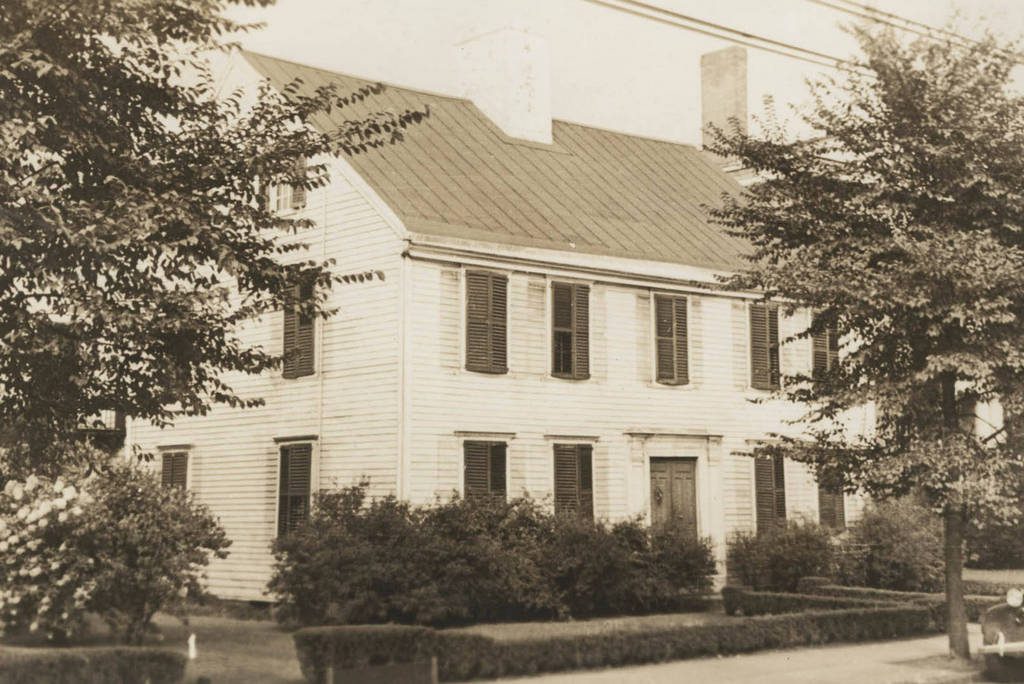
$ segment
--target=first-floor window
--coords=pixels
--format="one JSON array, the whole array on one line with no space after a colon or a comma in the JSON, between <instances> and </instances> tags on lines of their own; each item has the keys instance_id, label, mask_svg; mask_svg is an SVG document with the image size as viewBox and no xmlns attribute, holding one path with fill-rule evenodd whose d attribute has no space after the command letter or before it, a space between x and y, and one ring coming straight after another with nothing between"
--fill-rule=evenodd
<instances>
[{"instance_id":1,"label":"first-floor window","mask_svg":"<svg viewBox=\"0 0 1024 684\"><path fill-rule=\"evenodd\" d=\"M164 487L175 487L186 488L187 484L188 452L182 451L175 451L162 453L162 461L161 482Z\"/></svg>"},{"instance_id":2,"label":"first-floor window","mask_svg":"<svg viewBox=\"0 0 1024 684\"><path fill-rule=\"evenodd\" d=\"M820 524L824 526L839 529L845 528L846 524L845 517L845 506L843 490L838 487L830 487L819 484L818 489L819 515Z\"/></svg>"},{"instance_id":3,"label":"first-floor window","mask_svg":"<svg viewBox=\"0 0 1024 684\"><path fill-rule=\"evenodd\" d=\"M784 464L784 457L777 455L770 456L759 456L755 458L755 489L757 534L763 534L786 524L786 510Z\"/></svg>"},{"instance_id":4,"label":"first-floor window","mask_svg":"<svg viewBox=\"0 0 1024 684\"><path fill-rule=\"evenodd\" d=\"M554 444L554 496L556 513L564 513L575 514L587 519L594 519L593 502L592 446L588 444Z\"/></svg>"},{"instance_id":5,"label":"first-floor window","mask_svg":"<svg viewBox=\"0 0 1024 684\"><path fill-rule=\"evenodd\" d=\"M464 496L468 499L491 498L504 501L506 497L506 469L507 447L504 442L474 441L465 441L464 446Z\"/></svg>"},{"instance_id":6,"label":"first-floor window","mask_svg":"<svg viewBox=\"0 0 1024 684\"><path fill-rule=\"evenodd\" d=\"M312 444L307 443L281 445L280 452L280 464L277 533L281 536L296 529L308 519L311 499Z\"/></svg>"}]
</instances>

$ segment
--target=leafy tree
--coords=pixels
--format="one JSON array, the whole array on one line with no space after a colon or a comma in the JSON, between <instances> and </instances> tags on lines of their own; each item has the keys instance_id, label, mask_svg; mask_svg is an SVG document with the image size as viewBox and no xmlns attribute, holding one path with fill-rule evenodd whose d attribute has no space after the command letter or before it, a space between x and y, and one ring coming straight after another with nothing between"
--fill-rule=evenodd
<instances>
[{"instance_id":1,"label":"leafy tree","mask_svg":"<svg viewBox=\"0 0 1024 684\"><path fill-rule=\"evenodd\" d=\"M1021 451L1011 431L985 435L974 429L975 402L998 399L1012 412L1021 410L1024 360L1024 102L1007 87L1018 56L991 38L967 45L924 40L902 41L894 32L853 28L864 58L853 70L812 82L812 103L799 115L820 137L794 142L774 116L766 117L763 134L719 133L715 152L740 159L763 179L713 213L718 222L753 245L748 266L728 282L731 287L758 288L788 311L807 308L815 313L812 324L795 337L804 338L834 328L843 336L839 362L818 377L788 377L779 395L808 405L804 420L810 444L788 440L777 448L783 455L814 465L820 480L885 498L918 491L942 518L951 651L964 658L968 655L961 575L964 525L970 517L1013 514L1016 482L1021 478ZM874 431L855 436L844 426L850 409L875 406Z\"/></svg>"},{"instance_id":2,"label":"leafy tree","mask_svg":"<svg viewBox=\"0 0 1024 684\"><path fill-rule=\"evenodd\" d=\"M164 425L180 414L201 414L216 404L250 406L260 399L239 397L222 379L225 372L257 373L280 364L281 358L240 341L235 332L239 323L281 307L292 284L313 283L318 294L303 313L327 316L323 300L332 280L326 263L306 258L286 267L281 257L302 247L279 239L308 222L277 215L264 200L268 186L285 183L310 189L327 183L325 164L303 166L295 161L339 153L353 154L400 140L403 129L427 114L419 111L385 112L351 120L337 131L322 133L308 125L311 117L373 97L382 86L368 86L350 94L292 84L281 93L264 85L251 108L243 106L240 92L218 98L207 55L231 47L230 38L251 27L223 19L222 12L238 0L5 0L0 6L0 410L7 473L60 469L61 454L78 453L53 444L76 438L81 419L110 408ZM243 0L246 5L268 5L274 0Z\"/></svg>"}]
</instances>

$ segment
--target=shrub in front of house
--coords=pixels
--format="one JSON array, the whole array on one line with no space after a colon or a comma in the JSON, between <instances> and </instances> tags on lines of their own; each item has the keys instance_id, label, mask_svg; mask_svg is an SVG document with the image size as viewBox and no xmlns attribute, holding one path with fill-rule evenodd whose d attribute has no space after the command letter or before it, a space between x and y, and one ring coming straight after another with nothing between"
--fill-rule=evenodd
<instances>
[{"instance_id":1,"label":"shrub in front of house","mask_svg":"<svg viewBox=\"0 0 1024 684\"><path fill-rule=\"evenodd\" d=\"M0 569L0 628L7 632L20 631L43 634L59 642L75 637L87 612L98 613L126 644L140 644L154 613L186 591L198 592L204 569L212 554L223 557L229 542L208 509L194 501L191 494L179 488L164 488L152 472L119 462L76 484L59 478L53 481L31 476L24 481L9 481L0 495L0 549L4 554Z\"/></svg>"},{"instance_id":2,"label":"shrub in front of house","mask_svg":"<svg viewBox=\"0 0 1024 684\"><path fill-rule=\"evenodd\" d=\"M936 592L943 589L942 527L940 518L932 511L908 497L901 499L869 504L864 511L861 519L851 526L847 539L843 543L847 549L837 566L837 580L844 584L902 591Z\"/></svg>"},{"instance_id":3,"label":"shrub in front of house","mask_svg":"<svg viewBox=\"0 0 1024 684\"><path fill-rule=\"evenodd\" d=\"M328 669L339 670L437 657L440 681L461 681L603 667L611 667L835 642L886 639L930 633L935 630L928 608L919 606L888 606L739 618L728 624L718 624L638 627L587 634L502 640L464 630L443 630L395 625L315 627L298 630L293 636L302 672L310 683L320 683Z\"/></svg>"},{"instance_id":4,"label":"shrub in front of house","mask_svg":"<svg viewBox=\"0 0 1024 684\"><path fill-rule=\"evenodd\" d=\"M971 521L966 534L966 563L969 567L983 569L1024 569L1024 535L1019 524L1009 524L990 521Z\"/></svg>"},{"instance_id":5,"label":"shrub in front of house","mask_svg":"<svg viewBox=\"0 0 1024 684\"><path fill-rule=\"evenodd\" d=\"M687 540L676 533L650 530L636 520L611 526L568 515L554 515L529 497L505 501L455 499L429 507L413 507L390 496L369 500L363 485L319 494L308 523L274 541L275 569L269 587L279 602L278 615L282 621L308 625L398 622L403 624L446 625L490 621L579 617L679 609L691 594L709 590L714 567L709 541Z\"/></svg>"},{"instance_id":6,"label":"shrub in front of house","mask_svg":"<svg viewBox=\"0 0 1024 684\"><path fill-rule=\"evenodd\" d=\"M831 575L834 553L833 533L827 528L812 522L789 521L786 525L761 534L743 532L733 535L727 546L727 565L730 582L744 585L755 589L788 592L795 592L800 579L806 576Z\"/></svg>"},{"instance_id":7,"label":"shrub in front of house","mask_svg":"<svg viewBox=\"0 0 1024 684\"><path fill-rule=\"evenodd\" d=\"M0 651L0 680L6 684L63 684L69 682L80 684L107 684L114 681L123 684L175 684L184 680L187 659L183 654L164 649L145 647L89 647L85 648L6 648Z\"/></svg>"}]
</instances>

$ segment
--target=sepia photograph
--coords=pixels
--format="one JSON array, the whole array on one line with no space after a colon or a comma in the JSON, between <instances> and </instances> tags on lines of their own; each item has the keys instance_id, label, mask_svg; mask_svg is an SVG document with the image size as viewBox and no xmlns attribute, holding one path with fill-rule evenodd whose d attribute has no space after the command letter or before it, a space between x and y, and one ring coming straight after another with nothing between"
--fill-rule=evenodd
<instances>
[{"instance_id":1,"label":"sepia photograph","mask_svg":"<svg viewBox=\"0 0 1024 684\"><path fill-rule=\"evenodd\" d=\"M1024 681L1024 0L0 0L0 684L425 684L496 681L520 684L912 684Z\"/></svg>"}]
</instances>

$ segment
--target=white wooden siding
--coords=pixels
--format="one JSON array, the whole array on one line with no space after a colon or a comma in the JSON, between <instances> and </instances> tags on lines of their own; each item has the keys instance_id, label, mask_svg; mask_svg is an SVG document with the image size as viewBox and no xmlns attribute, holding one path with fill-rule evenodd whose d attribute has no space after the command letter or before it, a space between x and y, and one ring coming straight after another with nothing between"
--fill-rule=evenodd
<instances>
[{"instance_id":1,"label":"white wooden siding","mask_svg":"<svg viewBox=\"0 0 1024 684\"><path fill-rule=\"evenodd\" d=\"M131 439L149 451L165 444L192 444L189 463L191 487L221 520L232 543L228 559L214 561L210 569L210 590L224 598L263 599L272 561L269 547L276 532L278 439L301 435L318 435L319 487L344 486L367 476L375 493L394 492L397 477L399 420L399 342L401 240L361 190L336 172L329 187L309 192L307 207L299 213L316 221L317 226L295 237L310 247L293 258L335 258L337 275L381 270L385 277L334 286L328 305L339 309L334 317L317 323L317 359L315 375L292 380L281 379L279 372L257 376L233 375L224 379L244 397L262 397L266 403L260 408L237 410L219 406L204 417L179 419L175 427L161 431L145 424L132 426ZM243 339L279 353L282 341L282 315L278 311L244 327Z\"/></svg>"},{"instance_id":2,"label":"white wooden siding","mask_svg":"<svg viewBox=\"0 0 1024 684\"><path fill-rule=\"evenodd\" d=\"M459 489L462 454L456 434L461 431L515 433L509 444L510 471L509 492L550 499L552 488L552 435L576 435L595 439L594 462L595 509L599 518L618 519L647 512L647 457L673 439L704 445L707 507L701 502L702 532L714 537L722 553L726 535L733 530L754 528L753 485L752 442L774 432L793 432L784 420L798 415L796 408L776 402L757 404L750 401L766 394L749 388L748 306L741 300L691 294L689 323L691 384L680 388L654 382L651 297L650 289L597 282L591 286L590 314L592 378L581 382L550 377L549 282L543 274L514 272L510 276L509 373L501 376L465 371L462 347L464 315L459 265L415 260L410 271L414 303L407 312L409 329L417 331L407 389L411 394L407 447L410 467L409 499L426 504ZM802 464L787 463L788 506L792 514L817 518L817 490L813 478ZM810 371L810 340L798 340L782 348L782 372ZM795 332L805 321L798 317L781 321L781 337Z\"/></svg>"}]
</instances>

